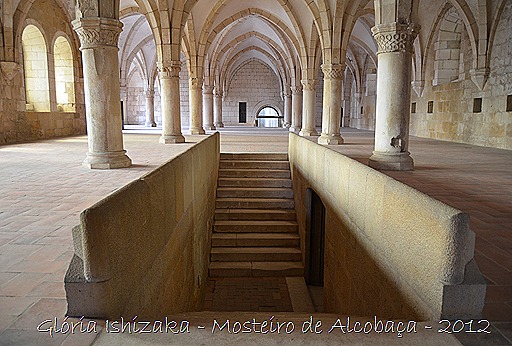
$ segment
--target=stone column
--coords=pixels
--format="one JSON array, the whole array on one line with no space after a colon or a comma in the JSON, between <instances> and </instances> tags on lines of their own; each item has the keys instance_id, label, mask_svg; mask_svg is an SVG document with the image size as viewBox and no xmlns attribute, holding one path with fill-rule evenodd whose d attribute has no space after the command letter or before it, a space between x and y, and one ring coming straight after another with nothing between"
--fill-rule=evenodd
<instances>
[{"instance_id":1,"label":"stone column","mask_svg":"<svg viewBox=\"0 0 512 346\"><path fill-rule=\"evenodd\" d=\"M148 127L156 127L156 123L154 119L154 90L152 89L147 89L146 91L145 89L146 105L146 119L145 126Z\"/></svg>"},{"instance_id":2,"label":"stone column","mask_svg":"<svg viewBox=\"0 0 512 346\"><path fill-rule=\"evenodd\" d=\"M289 126L289 131L297 133L299 132L301 128L302 106L302 88L298 86L293 86L295 87L291 87L292 95L292 123L290 127Z\"/></svg>"},{"instance_id":3,"label":"stone column","mask_svg":"<svg viewBox=\"0 0 512 346\"><path fill-rule=\"evenodd\" d=\"M117 19L97 18L84 18L73 21L73 27L80 39L84 74L85 104L87 116L88 148L87 156L83 164L92 169L108 169L128 167L132 164L123 147L122 126L118 53L118 39L123 24Z\"/></svg>"},{"instance_id":4,"label":"stone column","mask_svg":"<svg viewBox=\"0 0 512 346\"><path fill-rule=\"evenodd\" d=\"M217 128L223 128L224 126L222 119L222 99L223 95L222 91L215 88L214 97L214 126Z\"/></svg>"},{"instance_id":5,"label":"stone column","mask_svg":"<svg viewBox=\"0 0 512 346\"><path fill-rule=\"evenodd\" d=\"M345 64L323 64L322 69L324 76L323 112L322 117L322 133L318 140L318 144L333 145L343 144L344 141L340 134L340 133L342 98L342 79L345 68Z\"/></svg>"},{"instance_id":6,"label":"stone column","mask_svg":"<svg viewBox=\"0 0 512 346\"><path fill-rule=\"evenodd\" d=\"M302 128L298 135L302 136L317 136L318 134L315 127L315 110L316 92L316 88L317 80L303 80L301 81L303 88L303 98L302 121Z\"/></svg>"},{"instance_id":7,"label":"stone column","mask_svg":"<svg viewBox=\"0 0 512 346\"><path fill-rule=\"evenodd\" d=\"M182 143L186 141L181 132L180 92L180 88L179 73L181 69L181 61L165 61L158 64L158 68L160 81L161 105L162 127L162 135L159 142L165 144Z\"/></svg>"},{"instance_id":8,"label":"stone column","mask_svg":"<svg viewBox=\"0 0 512 346\"><path fill-rule=\"evenodd\" d=\"M204 135L205 132L202 126L202 79L196 78L189 78L189 90L190 120L190 124L189 133L192 135Z\"/></svg>"},{"instance_id":9,"label":"stone column","mask_svg":"<svg viewBox=\"0 0 512 346\"><path fill-rule=\"evenodd\" d=\"M391 23L376 26L371 28L378 45L377 97L376 112L375 149L369 161L371 167L384 170L413 170L413 160L408 153L411 87L411 59L413 43L417 33L415 25Z\"/></svg>"},{"instance_id":10,"label":"stone column","mask_svg":"<svg viewBox=\"0 0 512 346\"><path fill-rule=\"evenodd\" d=\"M292 121L292 96L290 92L285 92L283 93L284 103L284 122L283 127L286 128L290 128Z\"/></svg>"},{"instance_id":11,"label":"stone column","mask_svg":"<svg viewBox=\"0 0 512 346\"><path fill-rule=\"evenodd\" d=\"M203 125L204 129L209 130L215 130L214 121L214 116L213 93L213 87L211 86L204 85L202 91L203 89Z\"/></svg>"}]
</instances>

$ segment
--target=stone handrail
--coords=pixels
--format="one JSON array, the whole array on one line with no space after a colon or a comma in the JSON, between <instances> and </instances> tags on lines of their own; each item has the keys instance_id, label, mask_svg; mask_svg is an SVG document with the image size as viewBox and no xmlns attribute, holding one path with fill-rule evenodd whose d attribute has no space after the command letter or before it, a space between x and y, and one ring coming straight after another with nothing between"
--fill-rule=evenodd
<instances>
[{"instance_id":1,"label":"stone handrail","mask_svg":"<svg viewBox=\"0 0 512 346\"><path fill-rule=\"evenodd\" d=\"M378 315L391 318L419 318L423 319L456 318L467 318L477 316L481 313L485 295L485 283L473 259L475 235L468 227L468 215L428 196L388 176L330 149L290 133L289 155L295 191L298 214L306 213L306 189L311 188L319 195L326 209L325 299L331 312L368 316ZM306 223L303 219L300 225L301 237L307 239Z\"/></svg>"},{"instance_id":2,"label":"stone handrail","mask_svg":"<svg viewBox=\"0 0 512 346\"><path fill-rule=\"evenodd\" d=\"M73 229L73 237L75 253L65 278L65 286L68 303L68 315L104 318L133 318L136 314L140 318L159 318L170 313L196 310L199 306L207 278L211 228L214 212L220 150L219 134L215 133L153 171L123 187L81 213L80 224Z\"/></svg>"}]
</instances>

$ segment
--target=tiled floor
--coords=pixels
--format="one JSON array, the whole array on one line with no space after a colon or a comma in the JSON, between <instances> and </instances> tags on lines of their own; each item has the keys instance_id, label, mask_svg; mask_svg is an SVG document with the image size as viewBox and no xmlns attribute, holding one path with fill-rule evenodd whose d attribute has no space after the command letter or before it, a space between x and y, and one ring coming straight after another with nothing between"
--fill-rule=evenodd
<instances>
[{"instance_id":1,"label":"tiled floor","mask_svg":"<svg viewBox=\"0 0 512 346\"><path fill-rule=\"evenodd\" d=\"M71 227L78 223L79 212L94 203L109 193L149 171L192 145L184 144L166 146L158 144L158 130L133 131L125 136L125 146L134 163L133 168L113 171L90 171L80 165L87 150L86 136L4 146L0 147L0 345L58 345L62 343L70 345L89 345L94 335L82 336L78 338L74 335L51 338L36 331L37 324L53 317L63 318L66 308L63 278L72 253ZM428 194L468 213L471 217L471 228L477 233L476 260L489 283L484 316L493 322L501 345L512 339L512 152L425 139L411 138L410 149L417 165L414 172L392 172L388 174ZM287 133L283 130L267 130L226 128L222 130L221 149L226 152L233 151L285 152L287 148ZM365 163L372 152L372 132L348 130L343 132L347 144L334 149ZM192 136L187 140L196 141L201 138Z\"/></svg>"}]
</instances>

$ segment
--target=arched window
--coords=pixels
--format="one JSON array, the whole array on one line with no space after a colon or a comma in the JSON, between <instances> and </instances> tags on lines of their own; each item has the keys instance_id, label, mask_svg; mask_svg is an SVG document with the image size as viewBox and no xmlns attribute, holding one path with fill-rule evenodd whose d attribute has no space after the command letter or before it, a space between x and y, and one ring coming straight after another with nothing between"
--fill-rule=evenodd
<instances>
[{"instance_id":1,"label":"arched window","mask_svg":"<svg viewBox=\"0 0 512 346\"><path fill-rule=\"evenodd\" d=\"M33 25L29 25L25 27L22 36L22 41L24 64L25 83L27 110L41 112L50 112L50 105L48 72L47 53L45 40L39 29Z\"/></svg>"},{"instance_id":2,"label":"arched window","mask_svg":"<svg viewBox=\"0 0 512 346\"><path fill-rule=\"evenodd\" d=\"M74 84L73 61L72 51L68 41L63 36L59 36L55 42L54 47L55 76L56 96L57 106L59 111L70 112L75 112L75 95Z\"/></svg>"},{"instance_id":3,"label":"arched window","mask_svg":"<svg viewBox=\"0 0 512 346\"><path fill-rule=\"evenodd\" d=\"M262 109L261 109L257 116L258 123L257 126L259 127L263 127L267 128L272 127L281 127L282 125L282 117L279 117L279 116L278 112L273 108L268 106Z\"/></svg>"},{"instance_id":4,"label":"arched window","mask_svg":"<svg viewBox=\"0 0 512 346\"><path fill-rule=\"evenodd\" d=\"M461 35L464 25L458 13L455 8L452 8L446 12L441 21L437 41L434 46L435 52L434 73L433 86L449 83L459 78L459 72L460 68L459 64L461 44Z\"/></svg>"}]
</instances>

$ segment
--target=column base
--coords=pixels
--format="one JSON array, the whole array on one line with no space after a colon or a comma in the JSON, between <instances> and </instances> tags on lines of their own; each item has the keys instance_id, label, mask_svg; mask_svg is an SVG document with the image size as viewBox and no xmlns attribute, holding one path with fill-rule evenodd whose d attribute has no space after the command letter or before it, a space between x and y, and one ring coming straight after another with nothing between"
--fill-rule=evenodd
<instances>
[{"instance_id":1,"label":"column base","mask_svg":"<svg viewBox=\"0 0 512 346\"><path fill-rule=\"evenodd\" d=\"M185 142L185 138L180 134L178 135L162 135L159 140L160 143L165 144L170 144L183 143Z\"/></svg>"},{"instance_id":2,"label":"column base","mask_svg":"<svg viewBox=\"0 0 512 346\"><path fill-rule=\"evenodd\" d=\"M156 122L146 122L145 125L147 127L157 127L157 126Z\"/></svg>"},{"instance_id":3,"label":"column base","mask_svg":"<svg viewBox=\"0 0 512 346\"><path fill-rule=\"evenodd\" d=\"M196 128L194 129L189 129L188 133L191 135L204 135L206 134L203 128Z\"/></svg>"},{"instance_id":4,"label":"column base","mask_svg":"<svg viewBox=\"0 0 512 346\"><path fill-rule=\"evenodd\" d=\"M221 122L222 123L216 123L213 125L217 128L223 128L224 126L225 125Z\"/></svg>"},{"instance_id":5,"label":"column base","mask_svg":"<svg viewBox=\"0 0 512 346\"><path fill-rule=\"evenodd\" d=\"M88 152L86 158L82 165L90 169L109 169L126 168L131 166L132 162L130 158L126 155L126 150L110 152L99 152L92 153Z\"/></svg>"},{"instance_id":6,"label":"column base","mask_svg":"<svg viewBox=\"0 0 512 346\"><path fill-rule=\"evenodd\" d=\"M216 130L216 127L213 125L206 125L202 128L204 128L204 130Z\"/></svg>"},{"instance_id":7,"label":"column base","mask_svg":"<svg viewBox=\"0 0 512 346\"><path fill-rule=\"evenodd\" d=\"M299 133L301 129L299 128L301 127L291 126L290 125L289 130L290 132Z\"/></svg>"},{"instance_id":8,"label":"column base","mask_svg":"<svg viewBox=\"0 0 512 346\"><path fill-rule=\"evenodd\" d=\"M333 135L329 135L322 133L320 137L318 139L318 144L325 145L340 145L344 143L344 139L339 134Z\"/></svg>"},{"instance_id":9,"label":"column base","mask_svg":"<svg viewBox=\"0 0 512 346\"><path fill-rule=\"evenodd\" d=\"M396 153L387 153L374 151L372 156L369 159L369 166L375 169L380 170L405 171L409 171L414 169L414 164L413 160L410 156L410 152Z\"/></svg>"},{"instance_id":10,"label":"column base","mask_svg":"<svg viewBox=\"0 0 512 346\"><path fill-rule=\"evenodd\" d=\"M318 136L318 132L316 130L310 129L302 129L299 133L300 136Z\"/></svg>"}]
</instances>

